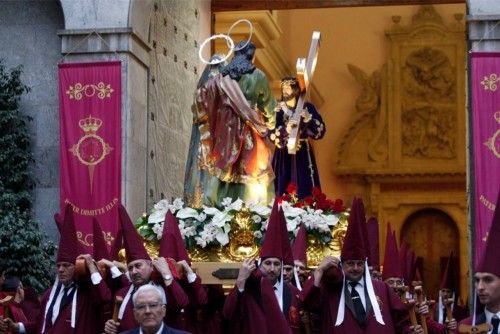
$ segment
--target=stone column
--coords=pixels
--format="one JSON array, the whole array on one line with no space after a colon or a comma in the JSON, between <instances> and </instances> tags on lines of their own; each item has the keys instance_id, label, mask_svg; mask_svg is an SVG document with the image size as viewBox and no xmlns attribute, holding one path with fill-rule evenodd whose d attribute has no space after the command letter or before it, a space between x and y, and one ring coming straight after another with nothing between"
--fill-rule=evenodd
<instances>
[{"instance_id":1,"label":"stone column","mask_svg":"<svg viewBox=\"0 0 500 334\"><path fill-rule=\"evenodd\" d=\"M467 0L468 12L467 19L468 31L469 51L500 52L500 2L497 0ZM468 222L474 222L474 206L472 198L474 192L473 185L470 165L474 160L471 143L471 133L467 130L468 136L467 152L468 156L468 185L469 211ZM469 224L469 254L470 264L468 269L469 273L474 273L475 269L473 262L475 255L475 250L473 241L475 233L474 224ZM469 296L473 296L474 288L474 281L471 274L469 276ZM471 108L470 91L470 87L468 93L469 98L468 109L468 128L470 129ZM470 302L469 308L473 309L472 298L469 298ZM471 54L468 53L468 60Z\"/></svg>"},{"instance_id":2,"label":"stone column","mask_svg":"<svg viewBox=\"0 0 500 334\"><path fill-rule=\"evenodd\" d=\"M468 24L468 38L471 44L471 51L500 51L500 2L496 0L468 0L468 14L467 18Z\"/></svg>"},{"instance_id":3,"label":"stone column","mask_svg":"<svg viewBox=\"0 0 500 334\"><path fill-rule=\"evenodd\" d=\"M128 210L133 220L137 217L146 209L148 141L147 127L148 117L148 91L150 54L151 48L148 42L150 15L153 9L153 2L149 0L123 0L110 2L102 0L93 0L81 2L77 2L70 0L61 0L65 18L65 29L57 32L61 39L61 53L65 55L64 62L88 62L108 60L122 60L122 202Z\"/></svg>"}]
</instances>

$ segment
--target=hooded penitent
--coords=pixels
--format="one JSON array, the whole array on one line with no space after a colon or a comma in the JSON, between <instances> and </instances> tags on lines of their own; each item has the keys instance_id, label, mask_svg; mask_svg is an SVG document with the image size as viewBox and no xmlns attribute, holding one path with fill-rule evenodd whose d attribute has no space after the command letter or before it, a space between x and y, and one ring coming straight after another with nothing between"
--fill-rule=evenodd
<instances>
[{"instance_id":1,"label":"hooded penitent","mask_svg":"<svg viewBox=\"0 0 500 334\"><path fill-rule=\"evenodd\" d=\"M93 258L97 261L98 261L104 258L105 259L109 259L109 254L105 239L104 238L103 232L101 228L99 223L95 217L93 220Z\"/></svg>"},{"instance_id":2,"label":"hooded penitent","mask_svg":"<svg viewBox=\"0 0 500 334\"><path fill-rule=\"evenodd\" d=\"M397 247L397 243L395 238L395 234L392 232L390 224L388 224L386 237L384 259L383 270L382 277L384 281L392 277L403 278L398 253Z\"/></svg>"},{"instance_id":3,"label":"hooded penitent","mask_svg":"<svg viewBox=\"0 0 500 334\"><path fill-rule=\"evenodd\" d=\"M297 233L292 249L293 256L294 260L298 260L301 261L307 268L307 235L306 230L304 224L301 224Z\"/></svg>"},{"instance_id":4,"label":"hooded penitent","mask_svg":"<svg viewBox=\"0 0 500 334\"><path fill-rule=\"evenodd\" d=\"M260 250L260 255L261 259L272 257L278 258L283 261L284 264L290 265L294 265L293 257L288 235L285 216L283 212L275 200L269 219L268 227Z\"/></svg>"},{"instance_id":5,"label":"hooded penitent","mask_svg":"<svg viewBox=\"0 0 500 334\"><path fill-rule=\"evenodd\" d=\"M285 217L283 212L279 206L277 200L275 200L269 219L268 227L264 237L264 240L261 247L260 254L261 260L272 257L280 259L282 262L280 279L277 289L279 297L278 302L281 310L283 307L283 264L294 266L293 256L289 240Z\"/></svg>"},{"instance_id":6,"label":"hooded penitent","mask_svg":"<svg viewBox=\"0 0 500 334\"><path fill-rule=\"evenodd\" d=\"M119 207L119 217L122 231L123 235L123 241L128 263L137 260L151 260L151 259L146 250L141 239L134 226L125 208L121 204Z\"/></svg>"},{"instance_id":7,"label":"hooded penitent","mask_svg":"<svg viewBox=\"0 0 500 334\"><path fill-rule=\"evenodd\" d=\"M73 213L71 205L67 204L65 207L65 212L62 224L61 229L58 252L57 258L56 262L68 262L74 264L78 255L80 254L79 249L79 245L73 218Z\"/></svg>"},{"instance_id":8,"label":"hooded penitent","mask_svg":"<svg viewBox=\"0 0 500 334\"><path fill-rule=\"evenodd\" d=\"M341 252L341 261L343 262L347 260L363 260L365 263L364 277L366 289L371 304L373 309L376 321L381 324L385 324L382 317L379 304L375 295L368 267L368 258L369 246L367 240L366 224L364 206L361 198L354 198L349 218L347 230ZM346 289L345 274L344 277L343 289L341 294L335 326L338 326L342 324L344 320L345 310L345 294L344 289Z\"/></svg>"},{"instance_id":9,"label":"hooded penitent","mask_svg":"<svg viewBox=\"0 0 500 334\"><path fill-rule=\"evenodd\" d=\"M163 232L162 237L160 244L159 255L165 257L169 257L178 261L185 260L188 264L192 263L190 261L189 255L186 249L184 241L180 231L178 223L176 218L169 209L165 217ZM167 236L171 234L171 237Z\"/></svg>"},{"instance_id":10,"label":"hooded penitent","mask_svg":"<svg viewBox=\"0 0 500 334\"><path fill-rule=\"evenodd\" d=\"M486 243L486 246L481 260L476 268L476 272L481 272L490 273L500 277L500 256L498 256L498 245L500 245L500 206L499 208L500 200L500 192L498 195L495 212L494 213L492 222Z\"/></svg>"}]
</instances>

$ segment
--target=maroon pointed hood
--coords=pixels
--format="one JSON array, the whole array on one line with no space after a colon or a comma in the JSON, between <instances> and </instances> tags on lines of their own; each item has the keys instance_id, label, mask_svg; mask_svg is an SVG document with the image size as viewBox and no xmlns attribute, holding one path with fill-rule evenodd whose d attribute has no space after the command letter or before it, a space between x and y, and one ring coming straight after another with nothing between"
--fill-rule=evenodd
<instances>
[{"instance_id":1,"label":"maroon pointed hood","mask_svg":"<svg viewBox=\"0 0 500 334\"><path fill-rule=\"evenodd\" d=\"M160 242L160 256L166 257L170 257L177 261L185 260L189 264L191 263L190 258L188 253L176 218L172 212L169 209L166 215L164 223L162 238ZM163 235L167 234L171 234L173 238L171 241L170 238L164 240Z\"/></svg>"},{"instance_id":2,"label":"maroon pointed hood","mask_svg":"<svg viewBox=\"0 0 500 334\"><path fill-rule=\"evenodd\" d=\"M264 237L260 252L260 257L262 258L275 257L281 259L285 265L294 265L293 257L288 235L286 223L286 219L283 212L279 206L277 200L275 200L269 219L268 227Z\"/></svg>"},{"instance_id":3,"label":"maroon pointed hood","mask_svg":"<svg viewBox=\"0 0 500 334\"><path fill-rule=\"evenodd\" d=\"M398 254L398 258L401 268L401 272L402 276L406 283L407 282L412 279L405 274L409 271L408 269L408 265L409 265L407 261L408 257L408 253L409 251L407 243L403 240L401 240ZM396 238L396 236L393 237Z\"/></svg>"},{"instance_id":4,"label":"maroon pointed hood","mask_svg":"<svg viewBox=\"0 0 500 334\"><path fill-rule=\"evenodd\" d=\"M390 224L388 224L385 245L384 261L383 268L382 277L384 281L392 277L403 278L403 275L401 269L395 235L392 230Z\"/></svg>"},{"instance_id":5,"label":"maroon pointed hood","mask_svg":"<svg viewBox=\"0 0 500 334\"><path fill-rule=\"evenodd\" d=\"M497 198L495 213L494 213L492 223L489 231L485 249L481 260L479 264L476 268L476 272L481 272L490 273L500 277L500 256L498 256L498 248L500 244L500 191Z\"/></svg>"},{"instance_id":6,"label":"maroon pointed hood","mask_svg":"<svg viewBox=\"0 0 500 334\"><path fill-rule=\"evenodd\" d=\"M120 251L123 247L123 233L121 228L120 228L117 233L114 241L111 247L110 254L109 252L110 257L109 259L113 261L115 260L119 260L119 255L118 255Z\"/></svg>"},{"instance_id":7,"label":"maroon pointed hood","mask_svg":"<svg viewBox=\"0 0 500 334\"><path fill-rule=\"evenodd\" d=\"M145 260L151 260L151 259L146 250L140 237L123 205L119 205L119 215L121 227L123 233L123 237L124 247L126 251L127 263L140 259Z\"/></svg>"},{"instance_id":8,"label":"maroon pointed hood","mask_svg":"<svg viewBox=\"0 0 500 334\"><path fill-rule=\"evenodd\" d=\"M368 236L370 249L369 256L369 265L376 271L380 271L380 261L379 238L379 226L378 221L375 217L371 217L368 221L367 224Z\"/></svg>"},{"instance_id":9,"label":"maroon pointed hood","mask_svg":"<svg viewBox=\"0 0 500 334\"><path fill-rule=\"evenodd\" d=\"M368 255L368 250L365 244L365 234L363 231L364 227L360 224L362 220L361 216L364 216L364 206L362 200L354 197L349 218L347 230L341 252L341 260L366 260Z\"/></svg>"},{"instance_id":10,"label":"maroon pointed hood","mask_svg":"<svg viewBox=\"0 0 500 334\"><path fill-rule=\"evenodd\" d=\"M293 243L292 251L294 260L298 260L301 261L307 268L307 233L304 224L301 224L297 233L294 244Z\"/></svg>"},{"instance_id":11,"label":"maroon pointed hood","mask_svg":"<svg viewBox=\"0 0 500 334\"><path fill-rule=\"evenodd\" d=\"M456 292L457 288L458 277L456 276L457 272L455 269L453 252L451 252L449 257L448 257L445 270L444 270L442 278L440 284L440 289L449 289L453 292Z\"/></svg>"},{"instance_id":12,"label":"maroon pointed hood","mask_svg":"<svg viewBox=\"0 0 500 334\"><path fill-rule=\"evenodd\" d=\"M408 283L414 280L416 268L417 263L416 262L417 258L415 252L411 249L407 254L406 267L407 265L407 272L406 276L403 272L403 275L405 275L405 279Z\"/></svg>"},{"instance_id":13,"label":"maroon pointed hood","mask_svg":"<svg viewBox=\"0 0 500 334\"><path fill-rule=\"evenodd\" d=\"M64 262L75 263L77 257L80 253L80 248L79 243L77 238L76 229L74 224L73 213L72 208L70 204L66 204L65 209L64 220L61 229L58 252L56 262Z\"/></svg>"},{"instance_id":14,"label":"maroon pointed hood","mask_svg":"<svg viewBox=\"0 0 500 334\"><path fill-rule=\"evenodd\" d=\"M104 259L108 259L110 258L107 245L105 240L104 237L103 232L97 219L93 217L93 258L97 261L98 261L104 258Z\"/></svg>"}]
</instances>

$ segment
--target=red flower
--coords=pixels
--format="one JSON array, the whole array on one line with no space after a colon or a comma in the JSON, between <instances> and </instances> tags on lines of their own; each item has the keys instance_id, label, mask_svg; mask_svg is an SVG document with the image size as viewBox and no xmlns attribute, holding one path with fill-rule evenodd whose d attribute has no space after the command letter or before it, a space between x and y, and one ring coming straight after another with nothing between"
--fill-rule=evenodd
<instances>
[{"instance_id":1,"label":"red flower","mask_svg":"<svg viewBox=\"0 0 500 334\"><path fill-rule=\"evenodd\" d=\"M326 194L322 193L320 193L320 194L316 196L316 200L319 202L323 202L327 200Z\"/></svg>"},{"instance_id":2,"label":"red flower","mask_svg":"<svg viewBox=\"0 0 500 334\"><path fill-rule=\"evenodd\" d=\"M344 211L343 201L340 199L336 199L334 203L333 211L336 212L340 212Z\"/></svg>"},{"instance_id":3,"label":"red flower","mask_svg":"<svg viewBox=\"0 0 500 334\"><path fill-rule=\"evenodd\" d=\"M281 201L283 201L290 202L291 200L291 196L288 194L284 194L280 197ZM279 203L281 203L280 201Z\"/></svg>"},{"instance_id":4,"label":"red flower","mask_svg":"<svg viewBox=\"0 0 500 334\"><path fill-rule=\"evenodd\" d=\"M305 205L311 207L313 205L314 201L313 197L310 195L306 197L305 197L303 201Z\"/></svg>"},{"instance_id":5,"label":"red flower","mask_svg":"<svg viewBox=\"0 0 500 334\"><path fill-rule=\"evenodd\" d=\"M315 197L317 197L322 194L322 192L320 188L318 187L313 187L312 190L312 195Z\"/></svg>"},{"instance_id":6,"label":"red flower","mask_svg":"<svg viewBox=\"0 0 500 334\"><path fill-rule=\"evenodd\" d=\"M316 209L321 209L319 210L327 211L330 207L328 201L329 200L326 200L322 201L318 201L316 204Z\"/></svg>"},{"instance_id":7,"label":"red flower","mask_svg":"<svg viewBox=\"0 0 500 334\"><path fill-rule=\"evenodd\" d=\"M293 207L299 208L303 208L304 204L301 200L300 202L295 202L297 203L293 204Z\"/></svg>"},{"instance_id":8,"label":"red flower","mask_svg":"<svg viewBox=\"0 0 500 334\"><path fill-rule=\"evenodd\" d=\"M287 193L292 194L290 195L296 194L297 190L297 187L295 183L291 182L290 182L287 187L286 190Z\"/></svg>"}]
</instances>

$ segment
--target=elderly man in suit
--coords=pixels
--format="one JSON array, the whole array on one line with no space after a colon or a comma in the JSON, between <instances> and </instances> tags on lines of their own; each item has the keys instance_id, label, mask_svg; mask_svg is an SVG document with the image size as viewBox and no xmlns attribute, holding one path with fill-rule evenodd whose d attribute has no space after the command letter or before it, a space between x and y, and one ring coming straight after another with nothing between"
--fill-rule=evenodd
<instances>
[{"instance_id":1,"label":"elderly man in suit","mask_svg":"<svg viewBox=\"0 0 500 334\"><path fill-rule=\"evenodd\" d=\"M121 333L124 334L186 334L187 332L174 329L164 324L163 319L166 313L166 298L163 289L152 285L144 285L139 287L133 297L133 308L134 316L140 327L123 332Z\"/></svg>"}]
</instances>

